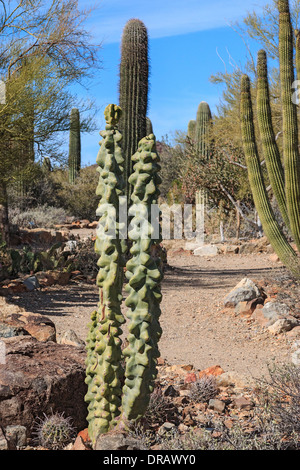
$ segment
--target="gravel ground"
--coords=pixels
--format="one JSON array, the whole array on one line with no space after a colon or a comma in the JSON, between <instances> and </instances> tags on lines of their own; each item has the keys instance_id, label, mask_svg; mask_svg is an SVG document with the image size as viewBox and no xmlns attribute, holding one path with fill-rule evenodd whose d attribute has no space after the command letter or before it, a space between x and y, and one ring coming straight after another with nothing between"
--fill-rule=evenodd
<instances>
[{"instance_id":1,"label":"gravel ground","mask_svg":"<svg viewBox=\"0 0 300 470\"><path fill-rule=\"evenodd\" d=\"M168 255L169 266L165 274L162 286L163 296L161 322L163 333L160 343L161 356L172 365L189 364L200 370L215 365L221 366L226 372L231 371L256 378L266 374L268 365L274 360L281 361L290 361L291 344L284 338L277 339L257 324L227 313L222 312L224 296L245 276L255 280L268 279L283 269L271 263L269 255L221 255L208 259L174 251ZM97 307L98 297L98 290L94 283L73 282L66 287L53 287L11 297L11 301L31 312L43 314L51 319L56 325L58 337L67 330L72 329L81 339L85 340L91 312Z\"/></svg>"}]
</instances>

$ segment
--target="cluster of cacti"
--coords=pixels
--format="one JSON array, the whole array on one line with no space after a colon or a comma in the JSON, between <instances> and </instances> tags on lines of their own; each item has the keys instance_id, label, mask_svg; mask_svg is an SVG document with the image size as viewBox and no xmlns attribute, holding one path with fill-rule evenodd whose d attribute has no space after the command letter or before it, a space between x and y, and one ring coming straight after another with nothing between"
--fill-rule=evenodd
<instances>
[{"instance_id":1,"label":"cluster of cacti","mask_svg":"<svg viewBox=\"0 0 300 470\"><path fill-rule=\"evenodd\" d=\"M300 247L300 168L298 144L298 126L296 105L292 99L294 76L293 35L288 0L278 0L279 18L279 51L283 130L283 166L272 124L266 53L262 50L258 53L257 76L257 109L258 125L261 138L264 157L268 171L271 186L286 225L294 239L299 251ZM300 266L297 254L288 241L275 217L268 195L261 167L256 140L252 106L250 78L244 74L241 83L241 126L244 149L248 170L249 179L256 209L261 220L264 231L275 251L281 260L296 276L300 278Z\"/></svg>"},{"instance_id":2,"label":"cluster of cacti","mask_svg":"<svg viewBox=\"0 0 300 470\"><path fill-rule=\"evenodd\" d=\"M124 168L125 192L127 196L128 204L130 203L131 189L128 180L132 172L132 164L131 157L137 150L139 141L147 135L147 124L146 120L148 105L148 82L149 72L148 49L148 32L143 22L138 19L132 19L127 22L123 31L122 42L120 68L119 97L119 104L123 112L120 122L119 128L123 136L123 148L125 161Z\"/></svg>"},{"instance_id":3,"label":"cluster of cacti","mask_svg":"<svg viewBox=\"0 0 300 470\"><path fill-rule=\"evenodd\" d=\"M106 130L100 133L103 138L97 159L100 175L97 193L100 197L99 210L101 231L97 230L95 250L99 254L97 284L100 289L100 300L97 311L93 312L87 344L86 374L88 411L89 434L94 444L99 435L108 431L117 425L139 417L145 412L153 386L156 373L156 362L159 355L157 344L161 334L159 323L161 294L159 285L161 274L151 254L152 246L159 241L158 237L151 239L153 228L147 214L151 212L151 204L157 203L159 178L158 156L155 150L155 137L151 135L140 142L138 151L133 155L134 172L130 178L130 183L133 187L131 212L132 220L128 235L132 241L131 256L126 265L128 281L128 296L125 304L129 307L128 315L128 346L122 351L121 343L122 325L125 321L121 308L122 298L124 259L126 244L120 233L123 228L119 222L119 204L124 203L123 191L124 183L122 166L124 161L121 146L122 136L116 126L122 110L117 106L111 104L106 108L105 115L107 123ZM123 378L122 360L125 356L125 382L122 389ZM146 231L139 231L139 224L146 225ZM110 228L115 226L115 234L111 235ZM136 213L134 204L138 204Z\"/></svg>"},{"instance_id":4,"label":"cluster of cacti","mask_svg":"<svg viewBox=\"0 0 300 470\"><path fill-rule=\"evenodd\" d=\"M68 161L69 169L69 180L70 184L74 184L75 181L80 172L81 166L81 144L80 121L80 114L78 109L72 108L70 115L70 122L69 145L69 157Z\"/></svg>"}]
</instances>

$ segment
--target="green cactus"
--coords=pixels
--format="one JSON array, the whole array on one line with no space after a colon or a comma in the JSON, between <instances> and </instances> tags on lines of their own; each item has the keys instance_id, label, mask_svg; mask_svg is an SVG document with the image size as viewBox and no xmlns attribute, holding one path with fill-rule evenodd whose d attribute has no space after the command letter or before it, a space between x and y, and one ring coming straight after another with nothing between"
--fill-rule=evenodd
<instances>
[{"instance_id":1,"label":"green cactus","mask_svg":"<svg viewBox=\"0 0 300 470\"><path fill-rule=\"evenodd\" d=\"M208 158L210 157L210 132L212 121L212 116L209 104L203 101L198 106L196 122L194 134L195 138L196 146L196 150L199 155Z\"/></svg>"},{"instance_id":2,"label":"green cactus","mask_svg":"<svg viewBox=\"0 0 300 470\"><path fill-rule=\"evenodd\" d=\"M88 391L85 399L88 404L88 410L89 434L93 443L99 434L107 432L115 423L116 419L120 412L121 398L121 381L123 374L121 363L121 326L125 321L121 311L124 258L125 245L119 236L119 223L116 224L116 233L113 237L109 230L118 219L120 198L123 193L123 159L121 145L122 137L116 126L121 113L120 108L114 105L110 105L105 109L106 127L100 134L103 138L97 160L100 176L96 193L100 196L100 200L97 214L101 216L99 222L104 231L100 234L98 228L95 246L95 252L100 255L98 263L99 269L97 279L100 295L98 310L92 313L90 331L87 340L86 382L88 386ZM114 208L112 213L109 207Z\"/></svg>"},{"instance_id":3,"label":"green cactus","mask_svg":"<svg viewBox=\"0 0 300 470\"><path fill-rule=\"evenodd\" d=\"M123 32L122 41L120 69L119 94L119 104L123 112L122 118L120 120L119 128L123 136L123 148L125 161L124 170L125 190L129 207L131 194L131 187L128 182L129 178L132 173L132 165L131 156L137 151L139 141L146 136L146 120L148 105L148 82L149 72L148 49L148 32L143 22L138 19L131 19L126 24Z\"/></svg>"},{"instance_id":4,"label":"green cactus","mask_svg":"<svg viewBox=\"0 0 300 470\"><path fill-rule=\"evenodd\" d=\"M243 143L250 184L253 195L255 206L261 220L264 231L274 250L285 265L289 267L294 274L299 277L299 264L296 253L288 242L281 229L276 219L271 205L268 196L264 180L256 143L251 96L250 81L249 76L243 75L241 83L241 127Z\"/></svg>"},{"instance_id":5,"label":"green cactus","mask_svg":"<svg viewBox=\"0 0 300 470\"><path fill-rule=\"evenodd\" d=\"M151 121L149 117L146 117L146 136L151 135L149 134L153 134L153 126Z\"/></svg>"},{"instance_id":6,"label":"green cactus","mask_svg":"<svg viewBox=\"0 0 300 470\"><path fill-rule=\"evenodd\" d=\"M80 122L80 115L78 109L72 108L70 116L70 123L69 146L69 183L73 185L79 173L81 168L81 145Z\"/></svg>"},{"instance_id":7,"label":"green cactus","mask_svg":"<svg viewBox=\"0 0 300 470\"><path fill-rule=\"evenodd\" d=\"M292 101L292 95L294 76L293 35L288 0L278 0L279 20L279 50L283 129L283 166L272 125L272 121L267 70L267 59L265 51L259 51L257 69L257 112L258 122L262 143L262 147L271 185L284 221L291 233L299 250L300 246L300 172L298 142L298 128L296 104ZM250 184L256 208L262 223L263 228L274 250L282 261L296 277L300 279L300 268L299 257L288 241L281 229L276 219L269 200L262 172L257 147L254 126L250 80L248 76L244 75L241 82L241 124L242 136ZM299 51L295 57L298 63L299 57ZM299 47L299 41L297 37L296 46Z\"/></svg>"},{"instance_id":8,"label":"green cactus","mask_svg":"<svg viewBox=\"0 0 300 470\"><path fill-rule=\"evenodd\" d=\"M127 263L126 277L128 277L126 305L129 309L127 313L129 334L128 339L128 347L124 349L123 353L126 359L125 382L123 389L122 409L123 413L128 420L137 419L145 413L153 389L157 371L156 366L159 355L158 344L161 334L161 328L159 323L161 295L160 284L162 277L162 273L153 255L153 249L160 241L160 229L155 235L153 232L154 228L151 222L151 204L157 204L159 193L158 187L161 181L158 173L160 169L159 157L155 149L157 145L153 134L142 139L139 144L138 151L133 155L134 171L129 181L133 188L131 199L132 205L129 212L132 217L129 238L132 242L131 253L132 257Z\"/></svg>"},{"instance_id":9,"label":"green cactus","mask_svg":"<svg viewBox=\"0 0 300 470\"><path fill-rule=\"evenodd\" d=\"M196 122L195 120L190 120L188 124L188 130L187 135L192 142L195 138Z\"/></svg>"}]
</instances>

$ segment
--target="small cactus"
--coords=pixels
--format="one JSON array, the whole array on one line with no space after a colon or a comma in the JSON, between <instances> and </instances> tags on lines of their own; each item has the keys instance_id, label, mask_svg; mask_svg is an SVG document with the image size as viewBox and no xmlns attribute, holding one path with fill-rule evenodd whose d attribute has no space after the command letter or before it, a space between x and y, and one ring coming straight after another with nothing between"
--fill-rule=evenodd
<instances>
[{"instance_id":1,"label":"small cactus","mask_svg":"<svg viewBox=\"0 0 300 470\"><path fill-rule=\"evenodd\" d=\"M54 450L61 450L69 444L75 436L75 430L71 422L71 418L64 417L64 414L56 413L48 416L44 413L44 418L38 418L35 424L33 433L35 436L34 441L39 445L47 449Z\"/></svg>"}]
</instances>

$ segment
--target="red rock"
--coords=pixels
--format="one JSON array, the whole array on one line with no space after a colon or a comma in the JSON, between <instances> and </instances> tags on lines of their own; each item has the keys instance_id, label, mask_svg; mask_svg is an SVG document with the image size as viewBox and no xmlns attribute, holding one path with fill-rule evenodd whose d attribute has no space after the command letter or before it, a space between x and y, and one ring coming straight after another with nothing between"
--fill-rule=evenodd
<instances>
[{"instance_id":1,"label":"red rock","mask_svg":"<svg viewBox=\"0 0 300 470\"><path fill-rule=\"evenodd\" d=\"M184 380L184 382L185 384L190 383L196 382L197 381L197 377L195 373L191 373L187 374Z\"/></svg>"},{"instance_id":2,"label":"red rock","mask_svg":"<svg viewBox=\"0 0 300 470\"><path fill-rule=\"evenodd\" d=\"M89 437L88 430L87 428L78 433L77 437L71 450L91 450L91 441Z\"/></svg>"},{"instance_id":3,"label":"red rock","mask_svg":"<svg viewBox=\"0 0 300 470\"><path fill-rule=\"evenodd\" d=\"M207 369L204 370L199 372L199 378L204 377L202 376L209 375L218 376L223 374L224 372L224 370L218 365L207 368Z\"/></svg>"}]
</instances>

